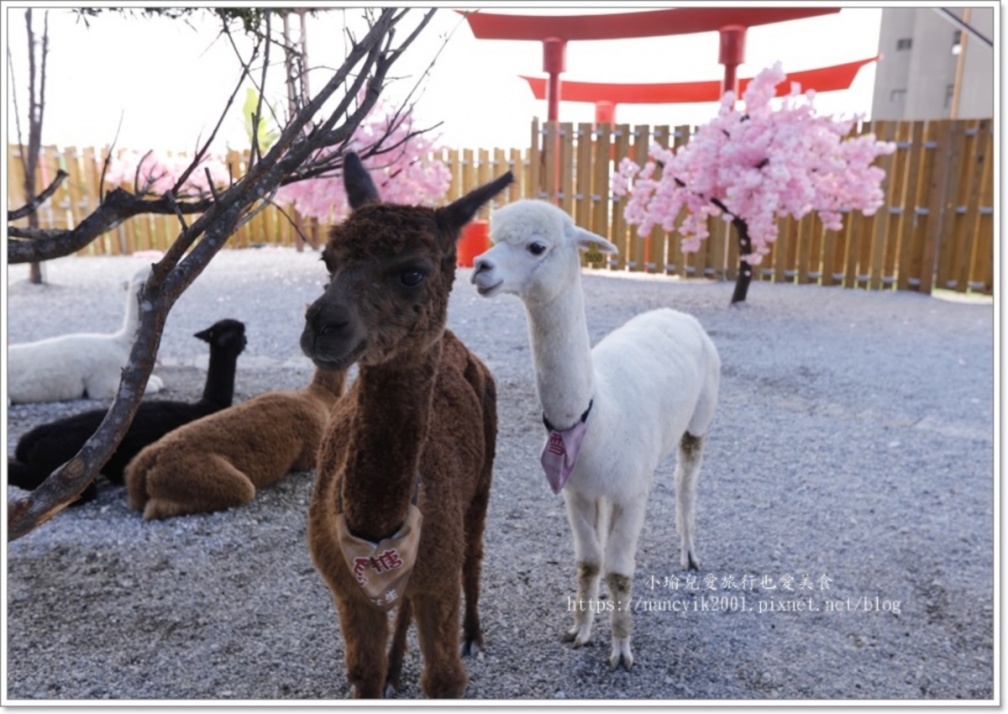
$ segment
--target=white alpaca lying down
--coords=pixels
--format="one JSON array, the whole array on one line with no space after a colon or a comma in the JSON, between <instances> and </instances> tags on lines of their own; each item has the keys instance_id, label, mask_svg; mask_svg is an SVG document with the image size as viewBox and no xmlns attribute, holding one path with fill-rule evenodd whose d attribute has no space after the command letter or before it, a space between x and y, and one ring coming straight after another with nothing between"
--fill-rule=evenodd
<instances>
[{"instance_id":1,"label":"white alpaca lying down","mask_svg":"<svg viewBox=\"0 0 1008 714\"><path fill-rule=\"evenodd\" d=\"M8 397L11 403L52 402L83 398L110 399L115 396L135 338L139 316L138 292L150 274L150 266L141 269L130 279L124 320L121 328L115 333L74 333L28 343L9 345L7 358L8 378ZM159 377L151 375L146 386L146 393L159 392L164 385Z\"/></svg>"},{"instance_id":2,"label":"white alpaca lying down","mask_svg":"<svg viewBox=\"0 0 1008 714\"><path fill-rule=\"evenodd\" d=\"M605 253L617 250L608 240L577 227L565 212L543 201L517 201L493 213L492 248L477 258L472 279L484 297L505 293L517 295L525 304L540 401L548 433L542 463L552 490L563 494L573 537L578 576L577 599L583 603L597 600L600 575L605 575L611 601L617 605L611 614L612 645L610 665L632 668L630 603L638 537L642 528L653 473L666 454L679 450L675 476L677 529L681 538L680 561L682 568L699 568L694 538L696 487L705 436L714 415L720 376L720 359L712 341L695 318L668 308L643 313L617 328L590 350L581 281L579 252L595 245ZM574 622L565 637L579 647L590 640L594 610L586 605L574 611Z\"/></svg>"}]
</instances>

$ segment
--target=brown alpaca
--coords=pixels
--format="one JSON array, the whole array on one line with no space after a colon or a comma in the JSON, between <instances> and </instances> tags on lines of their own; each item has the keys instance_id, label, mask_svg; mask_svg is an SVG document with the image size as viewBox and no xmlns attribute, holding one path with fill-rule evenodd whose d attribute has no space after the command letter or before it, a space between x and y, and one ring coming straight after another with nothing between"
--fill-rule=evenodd
<instances>
[{"instance_id":1,"label":"brown alpaca","mask_svg":"<svg viewBox=\"0 0 1008 714\"><path fill-rule=\"evenodd\" d=\"M411 611L415 617L424 665L420 688L429 697L460 697L468 680L459 652L460 599L465 591L464 654L483 646L477 606L483 546L482 542L496 439L496 393L490 371L445 327L448 298L456 272L456 241L462 228L480 207L513 180L510 172L441 209L384 204L357 156L348 153L344 160L344 179L353 212L344 223L333 228L323 257L331 278L324 294L307 311L301 349L321 367L344 370L357 361L360 374L334 412L319 452L318 473L309 511L309 545L315 565L331 588L340 618L348 679L355 697L378 697L397 680ZM422 516L415 565L401 595L391 658L385 654L389 631L387 614L367 596L348 566L340 538L342 532L375 544L402 531L414 501Z\"/></svg>"},{"instance_id":2,"label":"brown alpaca","mask_svg":"<svg viewBox=\"0 0 1008 714\"><path fill-rule=\"evenodd\" d=\"M273 484L291 471L306 471L314 468L317 450L332 408L344 391L346 372L317 369L311 382L299 391L269 392L180 427L143 449L127 466L125 476L130 508L143 512L144 519L161 519L184 514L217 511L246 504L254 498L258 490Z\"/></svg>"}]
</instances>

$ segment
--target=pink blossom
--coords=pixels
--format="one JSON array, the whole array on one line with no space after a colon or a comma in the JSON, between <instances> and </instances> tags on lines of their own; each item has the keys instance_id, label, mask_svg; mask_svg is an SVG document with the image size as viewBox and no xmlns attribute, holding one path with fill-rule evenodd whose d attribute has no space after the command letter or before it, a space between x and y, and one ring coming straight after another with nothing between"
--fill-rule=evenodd
<instances>
[{"instance_id":1,"label":"pink blossom","mask_svg":"<svg viewBox=\"0 0 1008 714\"><path fill-rule=\"evenodd\" d=\"M378 102L358 128L350 142L348 149L360 151L376 143L383 137L382 145L396 147L387 152L364 158L363 162L374 180L379 193L384 201L415 205L432 204L440 201L449 190L452 174L440 160L426 158L438 150L425 134L409 136L415 130L410 113L397 115ZM292 205L300 215L315 218L321 223L330 223L342 219L349 212L341 175L310 179L287 185L278 191L276 199L278 203Z\"/></svg>"},{"instance_id":2,"label":"pink blossom","mask_svg":"<svg viewBox=\"0 0 1008 714\"><path fill-rule=\"evenodd\" d=\"M397 114L379 102L356 130L347 148L361 153L381 141L381 146L394 147L363 159L384 201L416 205L437 203L446 195L451 183L451 173L441 161L429 157L439 150L426 134L409 135L416 130L410 113ZM162 194L170 190L191 162L191 157L170 155L156 150L146 154L136 151L125 151L111 161L106 177L107 183L126 186L132 191L136 178L139 192ZM342 219L348 211L342 175L320 177L286 185L278 190L274 200L277 204L293 206L301 216L315 218L323 224ZM211 194L206 171L215 187L224 187L230 182L230 175L225 161L218 157L207 157L182 186L181 193L186 196L206 196ZM313 158L319 160L326 158L333 149L324 149Z\"/></svg>"},{"instance_id":3,"label":"pink blossom","mask_svg":"<svg viewBox=\"0 0 1008 714\"><path fill-rule=\"evenodd\" d=\"M894 143L877 141L874 135L848 137L855 120L816 115L813 104L815 92L801 93L800 85L792 82L790 95L774 101L775 87L787 78L779 62L759 73L743 93L744 109L738 108L731 92L724 95L717 116L698 129L690 141L675 151L652 144L644 168L627 158L621 161L611 187L616 196L625 196L624 218L636 226L638 235L646 236L655 225L680 232L685 252L695 251L707 236L707 217L723 214L718 202L730 213L724 217L744 220L754 247L750 262L757 264L777 237L777 217L788 215L798 219L815 210L829 230L842 228L842 211L859 210L870 216L884 201L880 186L884 172L872 164L878 156L895 151ZM657 161L663 166L660 179L652 179ZM684 208L687 214L677 223L678 216Z\"/></svg>"},{"instance_id":4,"label":"pink blossom","mask_svg":"<svg viewBox=\"0 0 1008 714\"><path fill-rule=\"evenodd\" d=\"M192 156L176 155L156 150L145 152L126 150L111 159L105 178L106 182L117 186L121 185L141 193L163 194L171 190L192 161ZM211 193L206 174L210 172L210 179L215 187L227 186L229 175L225 162L219 157L209 155L204 157L200 164L190 175L180 189L180 196L207 196Z\"/></svg>"}]
</instances>

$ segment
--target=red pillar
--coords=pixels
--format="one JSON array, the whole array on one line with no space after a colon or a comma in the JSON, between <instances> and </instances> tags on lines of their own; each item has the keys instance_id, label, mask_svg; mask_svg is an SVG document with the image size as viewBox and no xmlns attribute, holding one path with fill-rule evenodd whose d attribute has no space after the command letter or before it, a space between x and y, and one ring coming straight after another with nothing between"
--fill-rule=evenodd
<instances>
[{"instance_id":1,"label":"red pillar","mask_svg":"<svg viewBox=\"0 0 1008 714\"><path fill-rule=\"evenodd\" d=\"M543 69L548 75L547 97L548 107L547 121L558 121L558 109L560 97L560 75L565 69L565 58L566 40L555 37L549 37L543 39Z\"/></svg>"},{"instance_id":2,"label":"red pillar","mask_svg":"<svg viewBox=\"0 0 1008 714\"><path fill-rule=\"evenodd\" d=\"M719 49L719 63L724 64L724 79L721 90L722 97L726 91L734 91L737 100L738 96L738 86L737 67L744 62L745 50L746 27L741 25L726 25L719 29L720 38Z\"/></svg>"},{"instance_id":3,"label":"red pillar","mask_svg":"<svg viewBox=\"0 0 1008 714\"><path fill-rule=\"evenodd\" d=\"M615 102L601 101L595 101L595 124L608 123L615 123Z\"/></svg>"}]
</instances>

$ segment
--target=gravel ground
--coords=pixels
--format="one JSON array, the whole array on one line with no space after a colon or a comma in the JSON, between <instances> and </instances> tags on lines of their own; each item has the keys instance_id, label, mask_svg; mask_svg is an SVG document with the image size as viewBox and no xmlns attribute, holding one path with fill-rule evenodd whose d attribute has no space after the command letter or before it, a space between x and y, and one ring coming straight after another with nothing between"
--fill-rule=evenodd
<instances>
[{"instance_id":1,"label":"gravel ground","mask_svg":"<svg viewBox=\"0 0 1008 714\"><path fill-rule=\"evenodd\" d=\"M640 311L667 305L695 314L715 339L723 360L721 400L705 454L698 505L699 580L690 583L677 565L671 458L657 471L637 557L633 672L608 671L608 617L598 618L592 643L578 651L560 642L575 581L573 552L561 498L552 496L537 464L543 436L522 308L517 298L481 299L462 269L452 296L448 323L490 367L498 383L500 430L488 524L481 605L486 655L469 663L468 698L490 700L991 700L998 696L994 672L993 307L990 301L951 301L908 294L754 283L746 306L727 308L732 285L590 274L584 280L593 342ZM347 696L338 620L328 591L310 562L305 540L311 473L293 474L240 510L147 523L127 509L123 490L102 481L98 500L64 512L6 548L6 703L45 700L338 700ZM265 249L221 253L176 305L166 324L157 373L165 379L167 398L196 399L202 388L206 348L191 334L226 316L246 322L249 346L239 360L236 400L305 384L312 368L297 346L305 305L319 295L326 276L317 254ZM140 257L58 259L47 266L49 286L29 286L25 265L8 268L8 337L12 343L80 330L113 331L121 322L124 294L117 286L144 261ZM8 407L7 452L35 424L99 405L81 400L62 404ZM411 631L401 699L419 698L420 657Z\"/></svg>"}]
</instances>

